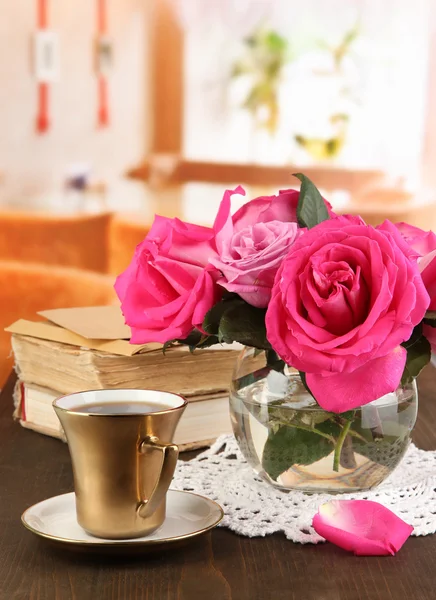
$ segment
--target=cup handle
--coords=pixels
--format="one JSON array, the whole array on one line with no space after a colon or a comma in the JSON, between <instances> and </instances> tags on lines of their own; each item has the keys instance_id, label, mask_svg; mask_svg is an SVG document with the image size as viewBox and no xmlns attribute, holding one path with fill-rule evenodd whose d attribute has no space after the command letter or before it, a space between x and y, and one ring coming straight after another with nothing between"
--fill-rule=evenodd
<instances>
[{"instance_id":1,"label":"cup handle","mask_svg":"<svg viewBox=\"0 0 436 600\"><path fill-rule=\"evenodd\" d=\"M160 474L156 484L149 498L140 502L138 509L139 517L146 518L152 515L164 499L173 477L177 462L179 453L178 446L174 444L160 442L158 438L154 436L149 436L140 443L139 452L144 453L151 449L160 451L162 454L162 464Z\"/></svg>"}]
</instances>

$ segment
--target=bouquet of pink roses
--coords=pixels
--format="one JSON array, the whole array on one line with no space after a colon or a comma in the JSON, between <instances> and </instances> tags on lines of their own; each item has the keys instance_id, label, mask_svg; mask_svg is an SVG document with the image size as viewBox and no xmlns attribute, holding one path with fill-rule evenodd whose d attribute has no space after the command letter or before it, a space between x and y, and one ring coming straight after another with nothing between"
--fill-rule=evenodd
<instances>
[{"instance_id":1,"label":"bouquet of pink roses","mask_svg":"<svg viewBox=\"0 0 436 600\"><path fill-rule=\"evenodd\" d=\"M225 192L212 228L157 216L147 237L137 248L131 264L117 280L116 287L126 322L132 329L132 343L161 342L182 342L199 349L220 342L237 342L265 350L270 361L282 361L298 370L305 385L322 408L334 413L342 413L366 404L396 389L400 383L412 380L430 359L432 342L436 344L436 247L436 235L405 224L395 225L388 221L377 227L368 226L359 216L336 216L310 180L298 173L302 189L282 191L276 196L255 198L231 216L231 197L233 193L246 194L242 188Z\"/></svg>"}]
</instances>

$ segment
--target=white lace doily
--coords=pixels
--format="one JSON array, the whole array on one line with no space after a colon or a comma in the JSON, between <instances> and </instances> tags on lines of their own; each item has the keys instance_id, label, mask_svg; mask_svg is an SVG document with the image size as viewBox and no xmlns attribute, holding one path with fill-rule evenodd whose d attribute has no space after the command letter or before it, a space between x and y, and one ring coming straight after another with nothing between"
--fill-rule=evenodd
<instances>
[{"instance_id":1,"label":"white lace doily","mask_svg":"<svg viewBox=\"0 0 436 600\"><path fill-rule=\"evenodd\" d=\"M298 491L283 492L272 487L258 477L243 458L233 436L221 436L212 447L189 462L180 461L171 487L175 489L191 491L204 495L216 501L224 508L225 516L221 525L241 535L252 537L263 536L282 531L291 541L305 543L318 543L324 540L311 527L312 519L320 504L333 498L350 499L365 499L377 501L390 509L405 521L414 527L413 535L419 536L436 532L436 451L424 451L411 444L401 463L388 479L374 490L363 492L337 495L321 494L308 495Z\"/></svg>"}]
</instances>

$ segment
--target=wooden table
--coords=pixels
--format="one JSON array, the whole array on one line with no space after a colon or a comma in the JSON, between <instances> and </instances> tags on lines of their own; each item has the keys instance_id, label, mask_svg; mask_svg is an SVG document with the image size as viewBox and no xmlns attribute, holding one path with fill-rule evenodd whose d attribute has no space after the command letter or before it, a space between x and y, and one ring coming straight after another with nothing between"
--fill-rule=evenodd
<instances>
[{"instance_id":1,"label":"wooden table","mask_svg":"<svg viewBox=\"0 0 436 600\"><path fill-rule=\"evenodd\" d=\"M355 557L330 544L306 545L295 544L278 534L263 538L248 539L221 528L193 540L185 546L136 557L112 557L70 553L53 547L32 535L20 524L20 514L30 505L51 496L72 490L72 476L67 446L58 441L23 429L11 421L13 381L12 377L0 397L0 600L317 600L434 600L436 596L436 536L410 538L396 557ZM420 378L420 411L414 437L418 446L425 449L436 449L436 400L434 392L436 371L429 366Z\"/></svg>"}]
</instances>

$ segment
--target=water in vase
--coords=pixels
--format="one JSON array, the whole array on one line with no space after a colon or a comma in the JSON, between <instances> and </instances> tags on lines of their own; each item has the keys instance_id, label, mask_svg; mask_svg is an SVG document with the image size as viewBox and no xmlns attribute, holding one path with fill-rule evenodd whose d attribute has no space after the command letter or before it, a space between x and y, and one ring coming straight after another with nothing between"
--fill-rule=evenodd
<instances>
[{"instance_id":1,"label":"water in vase","mask_svg":"<svg viewBox=\"0 0 436 600\"><path fill-rule=\"evenodd\" d=\"M409 444L411 431L415 423L417 414L417 398L414 384L407 385L361 408L338 415L323 411L306 390L296 372L281 373L272 370L264 377L257 379L251 375L232 389L230 401L232 421L235 435L246 459L259 475L273 485L283 489L299 489L309 492L325 491L334 492L348 492L373 488L386 478L399 463Z\"/></svg>"}]
</instances>

